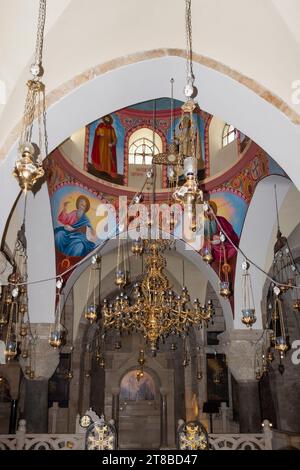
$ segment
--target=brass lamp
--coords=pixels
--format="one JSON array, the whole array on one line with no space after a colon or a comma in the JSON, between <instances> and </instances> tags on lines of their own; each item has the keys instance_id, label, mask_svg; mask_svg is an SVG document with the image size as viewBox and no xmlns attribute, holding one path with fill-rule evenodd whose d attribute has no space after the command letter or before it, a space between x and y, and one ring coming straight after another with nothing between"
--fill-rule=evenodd
<instances>
[{"instance_id":1,"label":"brass lamp","mask_svg":"<svg viewBox=\"0 0 300 470\"><path fill-rule=\"evenodd\" d=\"M45 86L41 79L44 72L42 64L43 41L46 13L46 0L40 0L39 5L39 13L37 35L36 40L35 59L30 68L32 78L27 81L27 92L25 106L25 111L23 117L22 129L19 144L19 148L20 156L16 161L13 173L17 180L21 189L25 192L32 190L38 180L44 176L44 171L42 165L42 159L47 156L47 136L45 122ZM38 143L33 145L32 139L34 119L37 120L38 133Z\"/></svg>"},{"instance_id":2,"label":"brass lamp","mask_svg":"<svg viewBox=\"0 0 300 470\"><path fill-rule=\"evenodd\" d=\"M243 275L242 292L243 300L242 319L242 323L247 326L251 328L256 321L253 292L251 278L249 271L250 265L246 260L242 264Z\"/></svg>"},{"instance_id":3,"label":"brass lamp","mask_svg":"<svg viewBox=\"0 0 300 470\"><path fill-rule=\"evenodd\" d=\"M141 333L148 343L153 354L156 353L159 341L171 335L185 336L192 325L200 326L202 322L208 323L215 312L211 301L206 305L201 305L197 298L192 305L187 289L183 286L181 294L176 296L164 271L166 264L163 252L168 245L167 240L145 240L146 252L146 270L140 283L134 285L132 301L122 292L113 300L109 302L105 300L102 308L103 324L104 332L112 328L119 333L123 331L130 332L136 331Z\"/></svg>"}]
</instances>

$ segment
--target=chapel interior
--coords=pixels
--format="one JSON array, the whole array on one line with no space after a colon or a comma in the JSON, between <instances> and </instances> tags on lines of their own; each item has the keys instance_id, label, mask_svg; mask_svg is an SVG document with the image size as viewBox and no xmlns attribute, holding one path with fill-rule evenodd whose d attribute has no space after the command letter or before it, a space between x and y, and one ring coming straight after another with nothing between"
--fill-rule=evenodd
<instances>
[{"instance_id":1,"label":"chapel interior","mask_svg":"<svg viewBox=\"0 0 300 470\"><path fill-rule=\"evenodd\" d=\"M0 435L0 450L152 449L249 450L300 449L300 31L300 4L295 0L151 0L88 0L0 0Z\"/></svg>"}]
</instances>

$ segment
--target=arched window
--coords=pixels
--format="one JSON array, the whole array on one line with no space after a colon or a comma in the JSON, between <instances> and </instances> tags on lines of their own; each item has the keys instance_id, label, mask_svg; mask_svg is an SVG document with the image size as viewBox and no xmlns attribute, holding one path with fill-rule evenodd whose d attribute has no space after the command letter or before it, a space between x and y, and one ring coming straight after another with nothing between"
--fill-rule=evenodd
<instances>
[{"instance_id":1,"label":"arched window","mask_svg":"<svg viewBox=\"0 0 300 470\"><path fill-rule=\"evenodd\" d=\"M163 145L162 140L159 134L148 128L142 128L137 130L130 136L129 141L129 159L128 157L129 164L142 165L152 165L152 156L162 152Z\"/></svg>"},{"instance_id":2,"label":"arched window","mask_svg":"<svg viewBox=\"0 0 300 470\"><path fill-rule=\"evenodd\" d=\"M232 142L236 139L237 134L236 130L232 125L226 124L223 131L222 144L223 148Z\"/></svg>"}]
</instances>

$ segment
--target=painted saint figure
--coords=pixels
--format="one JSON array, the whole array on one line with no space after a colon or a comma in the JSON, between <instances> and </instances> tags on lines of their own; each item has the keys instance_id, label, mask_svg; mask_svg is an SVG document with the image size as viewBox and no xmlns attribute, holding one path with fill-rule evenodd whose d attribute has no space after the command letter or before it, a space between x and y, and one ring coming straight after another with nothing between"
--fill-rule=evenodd
<instances>
[{"instance_id":1,"label":"painted saint figure","mask_svg":"<svg viewBox=\"0 0 300 470\"><path fill-rule=\"evenodd\" d=\"M69 201L64 203L63 208L58 217L59 226L55 228L55 243L60 252L66 255L81 257L86 255L96 247L94 242L96 235L89 219L86 215L90 208L90 203L88 198L81 194L76 201L76 209L68 213L67 208Z\"/></svg>"},{"instance_id":2,"label":"painted saint figure","mask_svg":"<svg viewBox=\"0 0 300 470\"><path fill-rule=\"evenodd\" d=\"M205 238L210 238L212 246L212 253L215 260L219 261L223 256L220 239L221 226L226 238L224 244L227 259L232 258L237 252L228 239L228 236L236 247L239 243L239 238L230 222L226 218L217 215L217 206L215 202L211 201L209 203L211 208L214 212L216 218L219 224L218 225L213 215L209 213L206 216L205 227L204 232Z\"/></svg>"},{"instance_id":3,"label":"painted saint figure","mask_svg":"<svg viewBox=\"0 0 300 470\"><path fill-rule=\"evenodd\" d=\"M109 115L103 117L100 123L95 130L95 134L93 146L91 155L92 161L93 166L97 171L106 173L113 178L117 176L117 171L116 148L117 140L116 133L113 126L113 118Z\"/></svg>"}]
</instances>

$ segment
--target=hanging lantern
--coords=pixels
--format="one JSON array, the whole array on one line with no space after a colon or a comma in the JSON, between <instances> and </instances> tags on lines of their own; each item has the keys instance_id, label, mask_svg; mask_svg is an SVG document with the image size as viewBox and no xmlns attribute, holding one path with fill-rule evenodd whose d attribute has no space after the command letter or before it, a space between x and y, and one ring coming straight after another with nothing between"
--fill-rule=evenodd
<instances>
[{"instance_id":1,"label":"hanging lantern","mask_svg":"<svg viewBox=\"0 0 300 470\"><path fill-rule=\"evenodd\" d=\"M26 192L32 190L33 186L36 184L37 180L44 176L44 171L42 165L34 156L35 151L33 145L27 142L23 146L21 157L16 161L15 166L13 173L17 180L21 189Z\"/></svg>"},{"instance_id":2,"label":"hanging lantern","mask_svg":"<svg viewBox=\"0 0 300 470\"><path fill-rule=\"evenodd\" d=\"M299 312L300 310L300 301L299 290L298 288L294 288L292 291L292 295L293 309L294 311ZM297 271L295 275L295 285L298 286L299 286L300 278L298 271Z\"/></svg>"},{"instance_id":3,"label":"hanging lantern","mask_svg":"<svg viewBox=\"0 0 300 470\"><path fill-rule=\"evenodd\" d=\"M99 364L100 368L104 369L105 367L105 361L103 357L102 357L99 362Z\"/></svg>"},{"instance_id":4,"label":"hanging lantern","mask_svg":"<svg viewBox=\"0 0 300 470\"><path fill-rule=\"evenodd\" d=\"M210 244L204 247L202 251L202 258L205 263L210 264L213 262L213 257L211 248Z\"/></svg>"},{"instance_id":5,"label":"hanging lantern","mask_svg":"<svg viewBox=\"0 0 300 470\"><path fill-rule=\"evenodd\" d=\"M288 290L296 285L297 271L291 252L289 248L287 239L282 234L278 225L277 237L276 242L274 246L274 256L272 272L272 277L277 281L278 287L280 290L280 295L284 295Z\"/></svg>"},{"instance_id":6,"label":"hanging lantern","mask_svg":"<svg viewBox=\"0 0 300 470\"><path fill-rule=\"evenodd\" d=\"M126 273L124 271L120 270L118 270L117 272L116 270L115 284L119 287L124 287L126 284L127 283L126 278Z\"/></svg>"},{"instance_id":7,"label":"hanging lantern","mask_svg":"<svg viewBox=\"0 0 300 470\"><path fill-rule=\"evenodd\" d=\"M50 331L49 338L48 343L49 341L50 346L54 348L55 349L59 348L62 344L63 343L65 330L64 329L60 322L61 320L61 289L63 285L63 283L62 279L59 279L56 284L57 290L57 295L58 299L57 306L55 314L55 321Z\"/></svg>"},{"instance_id":8,"label":"hanging lantern","mask_svg":"<svg viewBox=\"0 0 300 470\"><path fill-rule=\"evenodd\" d=\"M251 328L256 321L253 292L251 278L249 271L250 265L246 260L242 264L243 275L242 292L243 300L242 319L242 323Z\"/></svg>"},{"instance_id":9,"label":"hanging lantern","mask_svg":"<svg viewBox=\"0 0 300 470\"><path fill-rule=\"evenodd\" d=\"M87 320L92 324L96 322L98 317L98 308L96 302L96 272L98 269L99 275L99 291L100 293L101 277L101 257L97 256L93 256L91 262L89 274L86 303L85 318ZM88 304L89 296L92 290L92 298L93 300L91 304ZM99 301L100 303L100 298Z\"/></svg>"},{"instance_id":10,"label":"hanging lantern","mask_svg":"<svg viewBox=\"0 0 300 470\"><path fill-rule=\"evenodd\" d=\"M271 318L273 332L272 339L274 340L274 344L275 350L279 352L281 360L289 349L289 347L287 336L285 323L283 313L282 302L278 296L282 294L281 289L276 286L274 289L275 297L274 310L272 314L272 320Z\"/></svg>"},{"instance_id":11,"label":"hanging lantern","mask_svg":"<svg viewBox=\"0 0 300 470\"><path fill-rule=\"evenodd\" d=\"M97 319L97 307L93 304L92 304L88 306L85 313L85 319L88 320L92 325Z\"/></svg>"},{"instance_id":12,"label":"hanging lantern","mask_svg":"<svg viewBox=\"0 0 300 470\"><path fill-rule=\"evenodd\" d=\"M141 255L143 252L144 246L143 248L143 243L141 239L133 241L131 248L132 253L135 255Z\"/></svg>"},{"instance_id":13,"label":"hanging lantern","mask_svg":"<svg viewBox=\"0 0 300 470\"><path fill-rule=\"evenodd\" d=\"M296 299L293 303L293 310L294 310L299 312L300 310L300 299Z\"/></svg>"},{"instance_id":14,"label":"hanging lantern","mask_svg":"<svg viewBox=\"0 0 300 470\"><path fill-rule=\"evenodd\" d=\"M9 361L14 358L17 354L17 342L15 341L9 340L8 342L7 340L5 347L4 354L7 360Z\"/></svg>"},{"instance_id":15,"label":"hanging lantern","mask_svg":"<svg viewBox=\"0 0 300 470\"><path fill-rule=\"evenodd\" d=\"M63 338L63 333L62 331L57 329L51 332L50 331L49 342L50 346L54 348L55 349L59 348L62 344Z\"/></svg>"},{"instance_id":16,"label":"hanging lantern","mask_svg":"<svg viewBox=\"0 0 300 470\"><path fill-rule=\"evenodd\" d=\"M267 355L267 360L270 364L271 363L274 361L275 357L273 351L269 348Z\"/></svg>"},{"instance_id":17,"label":"hanging lantern","mask_svg":"<svg viewBox=\"0 0 300 470\"><path fill-rule=\"evenodd\" d=\"M221 296L227 299L229 299L231 295L230 283L227 281L223 281L219 283L219 292Z\"/></svg>"},{"instance_id":18,"label":"hanging lantern","mask_svg":"<svg viewBox=\"0 0 300 470\"><path fill-rule=\"evenodd\" d=\"M220 237L221 247L219 265L219 277L220 281L219 286L219 292L221 296L227 299L229 299L232 293L231 291L229 278L229 274L231 270L230 266L227 262L226 249L224 244L225 240L225 235L221 232Z\"/></svg>"}]
</instances>

